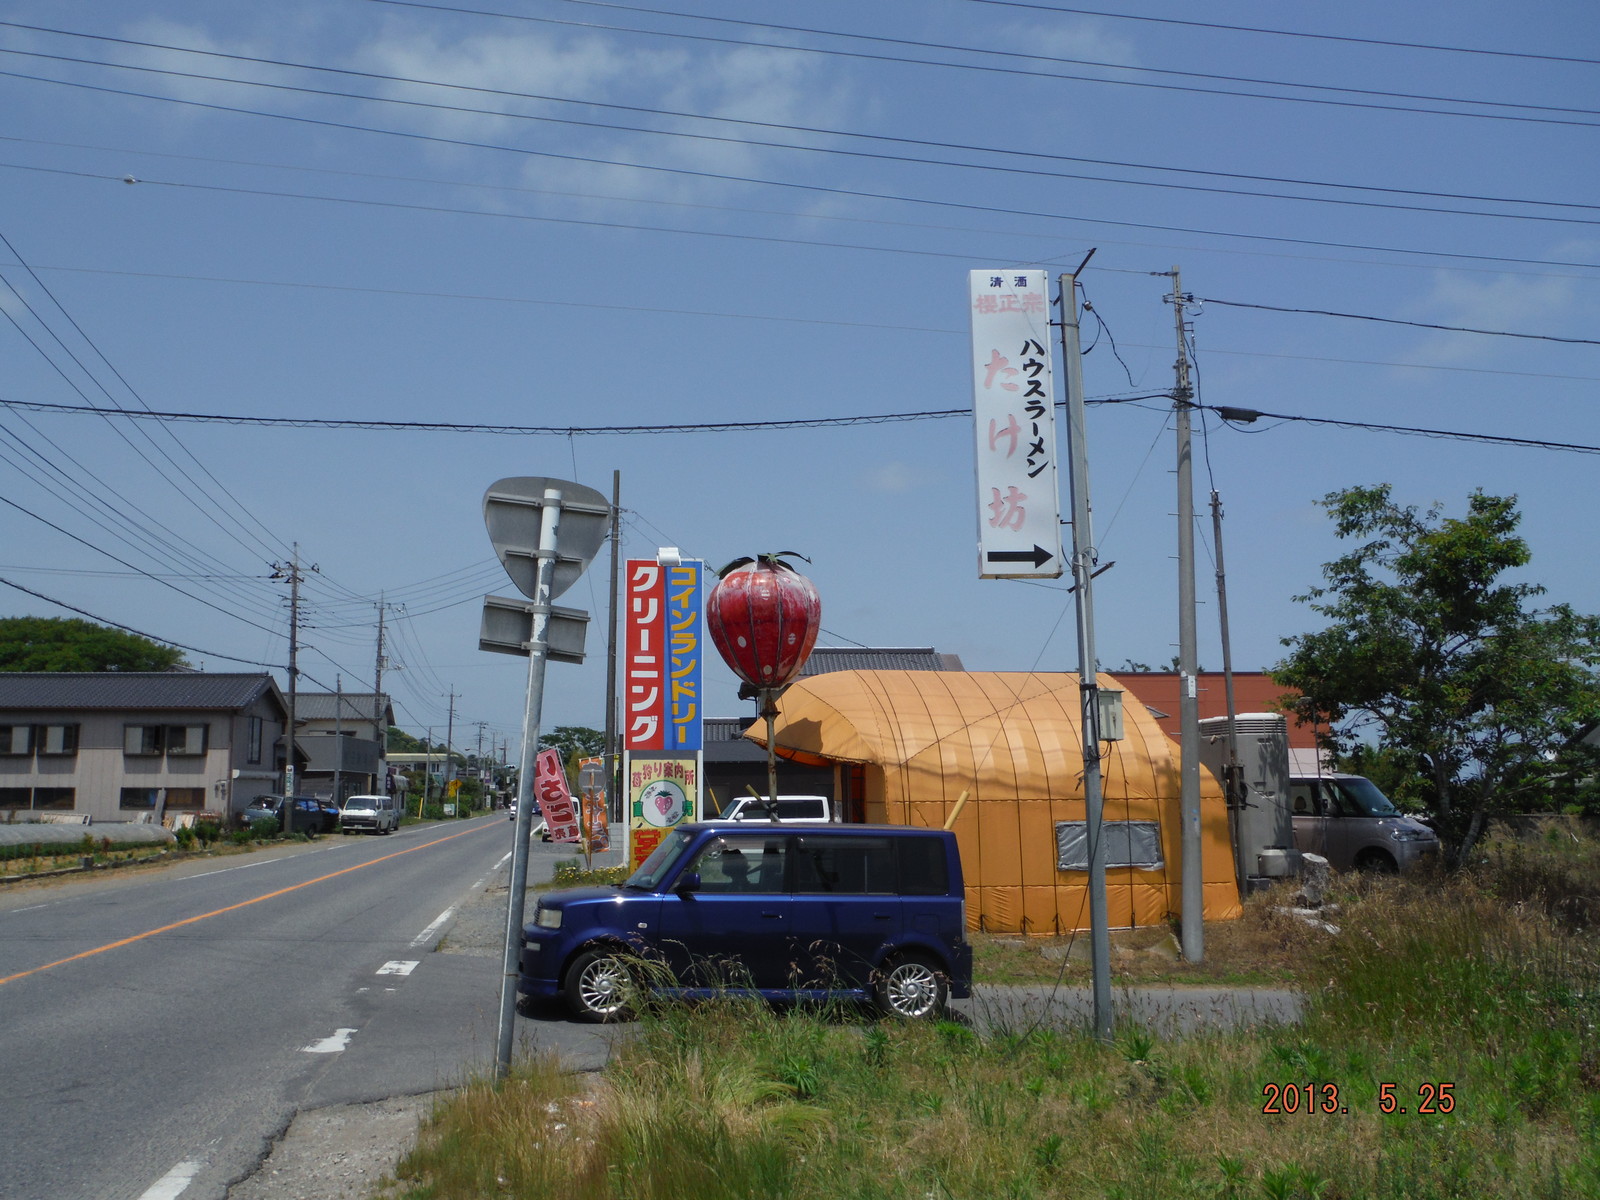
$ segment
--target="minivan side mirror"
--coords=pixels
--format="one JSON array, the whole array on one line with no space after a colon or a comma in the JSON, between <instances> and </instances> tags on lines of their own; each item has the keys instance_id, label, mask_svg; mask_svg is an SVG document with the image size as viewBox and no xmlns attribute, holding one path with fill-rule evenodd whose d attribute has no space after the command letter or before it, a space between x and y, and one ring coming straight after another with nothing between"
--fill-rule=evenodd
<instances>
[{"instance_id":1,"label":"minivan side mirror","mask_svg":"<svg viewBox=\"0 0 1600 1200\"><path fill-rule=\"evenodd\" d=\"M684 895L692 893L699 890L701 886L701 875L697 872L686 872L680 876L675 889L677 894Z\"/></svg>"}]
</instances>

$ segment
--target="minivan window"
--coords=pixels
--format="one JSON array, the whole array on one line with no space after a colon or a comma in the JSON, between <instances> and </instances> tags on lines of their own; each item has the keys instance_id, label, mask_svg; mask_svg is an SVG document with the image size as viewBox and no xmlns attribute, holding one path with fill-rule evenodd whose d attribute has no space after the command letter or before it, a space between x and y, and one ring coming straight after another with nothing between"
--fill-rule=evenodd
<instances>
[{"instance_id":1,"label":"minivan window","mask_svg":"<svg viewBox=\"0 0 1600 1200\"><path fill-rule=\"evenodd\" d=\"M896 840L899 862L899 889L902 895L946 895L949 891L948 867L944 843L935 837L902 837Z\"/></svg>"},{"instance_id":2,"label":"minivan window","mask_svg":"<svg viewBox=\"0 0 1600 1200\"><path fill-rule=\"evenodd\" d=\"M799 841L795 888L796 893L862 894L894 894L897 889L897 866L890 839L877 837L845 837L809 838L801 837Z\"/></svg>"},{"instance_id":3,"label":"minivan window","mask_svg":"<svg viewBox=\"0 0 1600 1200\"><path fill-rule=\"evenodd\" d=\"M784 836L728 835L705 845L688 869L699 875L698 891L710 893L779 893L785 890L788 839Z\"/></svg>"},{"instance_id":4,"label":"minivan window","mask_svg":"<svg viewBox=\"0 0 1600 1200\"><path fill-rule=\"evenodd\" d=\"M1402 815L1385 795L1368 779L1361 777L1351 777L1333 781L1335 790L1342 802L1341 806L1347 815L1374 817L1396 817Z\"/></svg>"},{"instance_id":5,"label":"minivan window","mask_svg":"<svg viewBox=\"0 0 1600 1200\"><path fill-rule=\"evenodd\" d=\"M623 886L652 890L668 872L693 835L679 828L662 840L634 873L625 881Z\"/></svg>"}]
</instances>

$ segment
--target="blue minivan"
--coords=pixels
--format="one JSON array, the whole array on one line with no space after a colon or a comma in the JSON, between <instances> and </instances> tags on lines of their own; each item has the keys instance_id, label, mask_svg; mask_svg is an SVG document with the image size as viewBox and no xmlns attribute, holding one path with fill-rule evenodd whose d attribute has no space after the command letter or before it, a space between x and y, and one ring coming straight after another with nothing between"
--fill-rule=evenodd
<instances>
[{"instance_id":1,"label":"blue minivan","mask_svg":"<svg viewBox=\"0 0 1600 1200\"><path fill-rule=\"evenodd\" d=\"M625 1019L638 993L691 999L736 993L783 1001L835 998L871 1001L889 1015L917 1018L940 1014L948 998L970 996L972 952L968 942L962 872L955 836L943 830L877 825L764 825L747 821L691 823L676 827L623 885L547 892L522 930L519 991L532 998L562 998L576 1018L595 1022Z\"/></svg>"}]
</instances>

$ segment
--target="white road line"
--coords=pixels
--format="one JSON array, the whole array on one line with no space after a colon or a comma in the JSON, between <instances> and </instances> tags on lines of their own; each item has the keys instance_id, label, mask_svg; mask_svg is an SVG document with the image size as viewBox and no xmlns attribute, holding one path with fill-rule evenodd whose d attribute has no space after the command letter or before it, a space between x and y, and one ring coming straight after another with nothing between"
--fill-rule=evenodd
<instances>
[{"instance_id":1,"label":"white road line","mask_svg":"<svg viewBox=\"0 0 1600 1200\"><path fill-rule=\"evenodd\" d=\"M339 1053L346 1049L352 1036L357 1030L353 1028L339 1028L331 1036L313 1044L301 1048L303 1053Z\"/></svg>"},{"instance_id":2,"label":"white road line","mask_svg":"<svg viewBox=\"0 0 1600 1200\"><path fill-rule=\"evenodd\" d=\"M410 947L414 948L422 945L428 941L453 917L455 909L453 906L447 909L414 939L410 942Z\"/></svg>"},{"instance_id":3,"label":"white road line","mask_svg":"<svg viewBox=\"0 0 1600 1200\"><path fill-rule=\"evenodd\" d=\"M478 879L473 885L473 889L478 889L483 887L491 876L502 867L512 856L512 852L507 852L505 856L498 862L483 876Z\"/></svg>"},{"instance_id":4,"label":"white road line","mask_svg":"<svg viewBox=\"0 0 1600 1200\"><path fill-rule=\"evenodd\" d=\"M177 1164L164 1176L140 1195L139 1200L176 1200L204 1165L200 1162L185 1161Z\"/></svg>"},{"instance_id":5,"label":"white road line","mask_svg":"<svg viewBox=\"0 0 1600 1200\"><path fill-rule=\"evenodd\" d=\"M390 960L377 970L376 975L392 975L407 976L420 964L416 961L398 960Z\"/></svg>"}]
</instances>

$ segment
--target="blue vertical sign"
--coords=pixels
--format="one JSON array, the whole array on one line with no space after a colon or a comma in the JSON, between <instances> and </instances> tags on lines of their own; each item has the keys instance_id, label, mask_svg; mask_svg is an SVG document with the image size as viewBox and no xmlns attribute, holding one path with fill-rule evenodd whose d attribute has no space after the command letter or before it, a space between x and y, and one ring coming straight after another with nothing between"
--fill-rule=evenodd
<instances>
[{"instance_id":1,"label":"blue vertical sign","mask_svg":"<svg viewBox=\"0 0 1600 1200\"><path fill-rule=\"evenodd\" d=\"M704 562L699 560L686 560L667 568L666 591L666 729L664 749L670 752L702 750L702 652L706 644L704 610Z\"/></svg>"}]
</instances>

